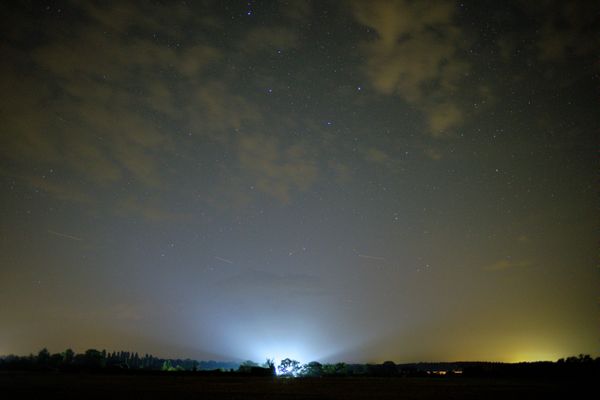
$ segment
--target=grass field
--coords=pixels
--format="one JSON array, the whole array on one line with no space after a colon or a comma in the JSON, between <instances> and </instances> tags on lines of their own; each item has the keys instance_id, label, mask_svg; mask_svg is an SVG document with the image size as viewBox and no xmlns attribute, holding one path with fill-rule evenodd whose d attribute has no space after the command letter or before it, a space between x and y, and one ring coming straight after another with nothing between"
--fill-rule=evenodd
<instances>
[{"instance_id":1,"label":"grass field","mask_svg":"<svg viewBox=\"0 0 600 400\"><path fill-rule=\"evenodd\" d=\"M114 375L42 373L0 373L0 398L5 399L33 398L37 399L60 398L97 399L285 399L523 399L580 398L583 393L595 388L594 383L589 381L531 380L506 380L455 378L339 378L285 379L242 377L214 377Z\"/></svg>"}]
</instances>

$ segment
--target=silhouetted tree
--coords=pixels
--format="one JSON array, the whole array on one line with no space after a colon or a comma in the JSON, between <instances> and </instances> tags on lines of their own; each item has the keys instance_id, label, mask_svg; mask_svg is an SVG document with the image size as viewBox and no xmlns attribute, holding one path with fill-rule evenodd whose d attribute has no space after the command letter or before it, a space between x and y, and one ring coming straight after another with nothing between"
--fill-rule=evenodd
<instances>
[{"instance_id":1,"label":"silhouetted tree","mask_svg":"<svg viewBox=\"0 0 600 400\"><path fill-rule=\"evenodd\" d=\"M392 376L396 374L397 372L397 368L396 364L392 361L385 361L381 366L381 371L382 375L388 376Z\"/></svg>"},{"instance_id":2,"label":"silhouetted tree","mask_svg":"<svg viewBox=\"0 0 600 400\"><path fill-rule=\"evenodd\" d=\"M343 363L338 363L334 364L327 364L323 366L323 371L324 375L347 375L349 371L348 368L347 364Z\"/></svg>"},{"instance_id":3,"label":"silhouetted tree","mask_svg":"<svg viewBox=\"0 0 600 400\"><path fill-rule=\"evenodd\" d=\"M89 368L96 369L104 367L106 364L106 359L102 356L102 352L95 349L87 349L81 359L82 363L84 367Z\"/></svg>"},{"instance_id":4,"label":"silhouetted tree","mask_svg":"<svg viewBox=\"0 0 600 400\"><path fill-rule=\"evenodd\" d=\"M281 361L279 366L278 367L279 375L284 376L295 376L299 373L300 369L300 365L299 361L290 359L291 358L286 358Z\"/></svg>"},{"instance_id":5,"label":"silhouetted tree","mask_svg":"<svg viewBox=\"0 0 600 400\"><path fill-rule=\"evenodd\" d=\"M321 363L314 361L312 361L302 367L300 375L304 376L311 377L319 377L323 375L323 367Z\"/></svg>"},{"instance_id":6,"label":"silhouetted tree","mask_svg":"<svg viewBox=\"0 0 600 400\"><path fill-rule=\"evenodd\" d=\"M276 369L274 360L272 359L267 358L264 364L262 365L266 368L270 369L271 373L271 375L276 375Z\"/></svg>"},{"instance_id":7,"label":"silhouetted tree","mask_svg":"<svg viewBox=\"0 0 600 400\"><path fill-rule=\"evenodd\" d=\"M63 359L62 354L58 353L57 353L50 355L49 363L49 367L50 367L55 370L59 368L63 362Z\"/></svg>"},{"instance_id":8,"label":"silhouetted tree","mask_svg":"<svg viewBox=\"0 0 600 400\"><path fill-rule=\"evenodd\" d=\"M49 364L50 359L50 355L49 351L45 348L44 348L38 352L37 358L36 360L38 365L42 367L47 367Z\"/></svg>"},{"instance_id":9,"label":"silhouetted tree","mask_svg":"<svg viewBox=\"0 0 600 400\"><path fill-rule=\"evenodd\" d=\"M70 364L73 362L75 355L74 351L72 349L68 348L61 354L63 359L63 364Z\"/></svg>"}]
</instances>

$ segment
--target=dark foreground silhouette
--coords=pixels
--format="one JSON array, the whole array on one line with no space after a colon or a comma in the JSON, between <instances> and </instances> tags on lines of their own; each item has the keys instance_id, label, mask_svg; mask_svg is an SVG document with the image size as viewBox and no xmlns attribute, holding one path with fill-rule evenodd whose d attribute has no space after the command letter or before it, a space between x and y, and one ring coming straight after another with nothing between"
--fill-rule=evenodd
<instances>
[{"instance_id":1,"label":"dark foreground silhouette","mask_svg":"<svg viewBox=\"0 0 600 400\"><path fill-rule=\"evenodd\" d=\"M295 360L283 359L278 367L270 359L262 365L249 361L243 363L170 359L162 359L147 355L140 357L137 353L88 350L80 355L68 350L62 353L52 354L44 349L36 355L0 357L0 398L33 398L146 399L315 399L524 399L581 398L586 393L593 393L600 378L600 359L582 355L553 362L518 363L514 364L482 362L396 364L390 361L380 364L323 364L316 362L301 364Z\"/></svg>"},{"instance_id":2,"label":"dark foreground silhouette","mask_svg":"<svg viewBox=\"0 0 600 400\"><path fill-rule=\"evenodd\" d=\"M150 375L160 373L176 373L180 376L246 376L262 377L275 376L291 378L352 377L424 377L437 378L441 377L504 378L600 378L600 357L594 359L588 355L582 354L553 362L546 361L514 363L480 362L426 363L397 364L391 361L387 361L381 364L347 364L342 362L330 364L324 364L314 361L304 364L288 358L282 360L277 367L273 360L267 359L265 363L259 364L249 360L244 362L200 361L189 359L165 359L146 354L142 356L131 352L111 352L89 349L79 355L69 348L62 353L50 354L47 349L41 349L37 355L21 356L10 355L0 357L0 371L16 371L78 373L131 374Z\"/></svg>"},{"instance_id":3,"label":"dark foreground silhouette","mask_svg":"<svg viewBox=\"0 0 600 400\"><path fill-rule=\"evenodd\" d=\"M271 377L233 376L196 376L188 374L137 374L0 372L0 391L2 398L11 399L33 398L46 399L190 399L243 399L247 400L260 399L444 399L521 399L584 398L585 393L593 393L596 386L594 380L522 378L456 378L442 377L434 379L428 378L386 378L360 377L286 379Z\"/></svg>"}]
</instances>

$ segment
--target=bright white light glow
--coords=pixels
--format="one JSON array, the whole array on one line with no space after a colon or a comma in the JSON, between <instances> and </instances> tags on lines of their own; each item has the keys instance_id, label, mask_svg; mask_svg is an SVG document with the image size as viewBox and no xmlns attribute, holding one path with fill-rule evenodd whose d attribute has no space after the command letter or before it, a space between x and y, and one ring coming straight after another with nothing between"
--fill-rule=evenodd
<instances>
[{"instance_id":1,"label":"bright white light glow","mask_svg":"<svg viewBox=\"0 0 600 400\"><path fill-rule=\"evenodd\" d=\"M278 367L282 360L287 358L298 361L302 364L308 363L314 359L306 355L307 354L298 348L298 347L291 344L285 345L281 345L275 344L271 346L267 345L263 347L259 350L256 351L264 355L263 361L268 358L274 360L276 367Z\"/></svg>"},{"instance_id":2,"label":"bright white light glow","mask_svg":"<svg viewBox=\"0 0 600 400\"><path fill-rule=\"evenodd\" d=\"M280 329L274 328L271 330L258 330L246 331L244 335L237 335L231 338L231 345L232 355L245 359L249 359L262 365L268 359L273 360L277 368L283 359L288 358L299 361L302 365L311 361L319 361L324 356L318 352L318 341L310 335L299 331L294 331L291 329ZM243 330L237 330L234 332L240 332Z\"/></svg>"},{"instance_id":3,"label":"bright white light glow","mask_svg":"<svg viewBox=\"0 0 600 400\"><path fill-rule=\"evenodd\" d=\"M219 327L223 337L223 341L228 344L227 351L222 353L223 358L242 361L251 360L262 365L268 359L272 359L277 367L283 359L288 358L304 364L314 361L323 363L340 360L339 354L355 344L334 335L311 319L302 316L298 313L281 316L274 316L265 317L249 313L245 315L235 315L235 320L224 321L223 326Z\"/></svg>"}]
</instances>

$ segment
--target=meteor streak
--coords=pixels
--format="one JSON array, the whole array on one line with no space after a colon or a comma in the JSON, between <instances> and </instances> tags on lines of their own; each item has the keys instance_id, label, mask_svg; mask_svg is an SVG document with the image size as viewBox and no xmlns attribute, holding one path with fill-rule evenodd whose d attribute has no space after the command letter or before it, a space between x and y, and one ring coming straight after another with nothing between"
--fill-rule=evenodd
<instances>
[{"instance_id":1,"label":"meteor streak","mask_svg":"<svg viewBox=\"0 0 600 400\"><path fill-rule=\"evenodd\" d=\"M47 230L48 233L53 235L69 239L77 241L81 241L84 239L74 236L63 233L58 232L51 230Z\"/></svg>"}]
</instances>

